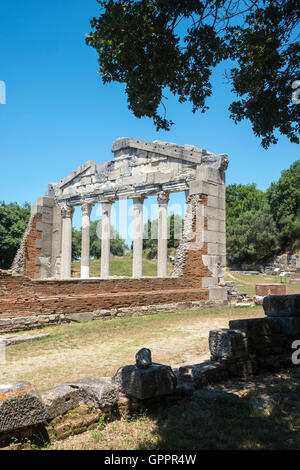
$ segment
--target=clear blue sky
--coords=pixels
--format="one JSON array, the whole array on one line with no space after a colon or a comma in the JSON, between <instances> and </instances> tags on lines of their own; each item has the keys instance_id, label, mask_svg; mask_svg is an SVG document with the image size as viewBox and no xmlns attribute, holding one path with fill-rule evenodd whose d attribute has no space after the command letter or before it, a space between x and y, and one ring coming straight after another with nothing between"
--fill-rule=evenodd
<instances>
[{"instance_id":1,"label":"clear blue sky","mask_svg":"<svg viewBox=\"0 0 300 470\"><path fill-rule=\"evenodd\" d=\"M253 135L250 124L245 122L236 126L229 118L228 106L233 97L224 77L224 66L217 69L213 75L214 93L208 103L211 108L206 114L192 114L190 104L179 105L174 97L167 101L167 116L177 122L171 131L157 133L150 119L138 120L129 112L123 86L116 84L103 86L97 72L98 68L96 52L85 45L85 34L90 31L89 19L98 14L100 8L95 0L16 0L12 2L0 2L0 80L5 81L7 92L7 103L0 106L0 183L1 187L0 200L35 203L36 199L46 191L48 182L56 182L66 176L77 166L90 159L102 162L112 159L111 144L118 137L127 136L151 141L156 139L184 144L192 144L216 153L228 153L230 164L227 174L227 183L256 183L258 188L265 190L271 182L278 179L282 170L289 167L292 162L299 158L299 147L281 136L279 143L266 151L260 145L260 140Z\"/></svg>"}]
</instances>

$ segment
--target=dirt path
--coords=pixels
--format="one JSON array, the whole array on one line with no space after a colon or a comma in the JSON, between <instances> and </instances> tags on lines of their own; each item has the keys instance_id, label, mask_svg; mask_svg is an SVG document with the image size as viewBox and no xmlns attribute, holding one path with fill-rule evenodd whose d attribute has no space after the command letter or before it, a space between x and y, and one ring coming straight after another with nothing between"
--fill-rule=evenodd
<instances>
[{"instance_id":1,"label":"dirt path","mask_svg":"<svg viewBox=\"0 0 300 470\"><path fill-rule=\"evenodd\" d=\"M91 324L69 325L47 328L47 333L51 332L51 337L40 341L10 346L7 350L7 362L1 367L0 376L0 383L20 380L26 380L35 384L40 391L44 391L61 382L87 376L112 376L118 368L127 364L134 363L136 352L143 347L147 347L152 351L153 361L176 367L199 362L201 357L208 352L208 336L210 330L219 328L228 327L228 319L255 316L261 316L261 308L254 308L236 312L231 309L220 309L218 314L198 314L194 312L190 315L173 316L168 314L158 317L141 317L133 321L127 320L115 320L108 322L91 322Z\"/></svg>"}]
</instances>

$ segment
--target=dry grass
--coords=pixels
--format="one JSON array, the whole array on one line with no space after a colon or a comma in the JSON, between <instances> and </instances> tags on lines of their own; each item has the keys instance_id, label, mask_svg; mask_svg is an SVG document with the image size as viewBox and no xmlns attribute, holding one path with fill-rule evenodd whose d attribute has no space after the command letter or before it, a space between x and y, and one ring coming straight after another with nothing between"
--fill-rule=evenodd
<instances>
[{"instance_id":1,"label":"dry grass","mask_svg":"<svg viewBox=\"0 0 300 470\"><path fill-rule=\"evenodd\" d=\"M40 391L48 390L56 384L68 380L72 380L86 376L112 376L118 368L127 364L134 363L136 352L143 347L151 348L153 361L174 366L197 363L202 355L208 352L208 334L211 329L227 327L230 319L237 318L258 317L263 316L262 306L250 308L213 308L193 311L159 314L149 316L74 324L67 324L44 328L43 332L50 333L52 337L7 347L7 362L1 367L0 378L1 383L19 380L25 380L35 384Z\"/></svg>"},{"instance_id":2,"label":"dry grass","mask_svg":"<svg viewBox=\"0 0 300 470\"><path fill-rule=\"evenodd\" d=\"M281 283L286 285L286 294L300 294L300 284L292 283L289 278L278 276L268 276L264 274L252 275L245 275L234 272L230 272L229 269L224 277L225 281L235 281L239 292L247 294L251 296L255 296L255 288L256 284L262 284L266 283L270 284L277 283Z\"/></svg>"}]
</instances>

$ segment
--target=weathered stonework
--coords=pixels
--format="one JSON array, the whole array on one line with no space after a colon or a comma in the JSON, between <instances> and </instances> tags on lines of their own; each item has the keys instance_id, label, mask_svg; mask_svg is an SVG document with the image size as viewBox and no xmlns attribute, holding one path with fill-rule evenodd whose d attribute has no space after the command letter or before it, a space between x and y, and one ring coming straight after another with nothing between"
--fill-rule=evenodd
<instances>
[{"instance_id":1,"label":"weathered stonework","mask_svg":"<svg viewBox=\"0 0 300 470\"><path fill-rule=\"evenodd\" d=\"M37 325L63 321L77 321L84 318L93 319L96 311L106 310L119 312L119 309L195 302L206 304L210 302L227 303L227 289L219 285L219 280L223 275L226 263L225 216L225 173L228 163L227 155L216 155L199 148L160 142L146 142L135 139L120 138L113 143L114 160L100 165L91 160L82 165L57 184L49 184L46 195L38 199L37 205L32 207L32 214L19 251L13 264L11 272L0 273L0 331L15 331L20 323L26 328ZM130 198L134 200L133 278L109 277L110 243L110 215L112 203L121 198ZM159 207L158 240L158 278L151 278L142 276L142 223L143 199L156 194ZM171 277L167 277L167 242L166 235L169 194L183 190L187 198L187 204L183 236L176 254L174 269ZM102 204L102 243L101 278L89 279L89 240L91 207ZM83 230L81 268L81 279L71 279L72 218L74 206L81 206Z\"/></svg>"}]
</instances>

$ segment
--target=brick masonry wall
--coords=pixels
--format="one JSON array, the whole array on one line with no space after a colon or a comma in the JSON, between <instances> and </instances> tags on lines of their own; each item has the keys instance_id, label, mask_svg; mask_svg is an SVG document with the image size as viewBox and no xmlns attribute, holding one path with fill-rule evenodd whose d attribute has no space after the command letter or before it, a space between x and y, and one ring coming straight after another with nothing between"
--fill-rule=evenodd
<instances>
[{"instance_id":1,"label":"brick masonry wall","mask_svg":"<svg viewBox=\"0 0 300 470\"><path fill-rule=\"evenodd\" d=\"M22 328L33 328L42 323L46 323L45 317L49 317L55 323L66 320L73 320L67 315L78 314L84 314L88 312L98 312L94 318L115 316L131 316L137 313L129 310L125 315L123 311L118 315L118 309L141 307L142 315L144 306L170 304L182 302L196 302L205 304L209 303L209 290L194 286L186 280L175 278L144 278L140 279L128 278L120 278L101 280L81 280L77 279L56 281L52 280L33 280L23 276L13 276L9 271L0 271L0 332L15 331Z\"/></svg>"},{"instance_id":2,"label":"brick masonry wall","mask_svg":"<svg viewBox=\"0 0 300 470\"><path fill-rule=\"evenodd\" d=\"M212 275L208 268L204 265L202 257L203 255L207 255L207 243L204 242L202 236L203 230L207 230L207 217L203 217L202 212L202 208L207 206L207 195L198 195L193 213L192 226L193 237L189 241L189 249L187 250L183 265L182 272L183 278L187 279L196 284L197 284L201 278L201 286L202 284L202 278L207 277L212 277ZM192 198L196 196L190 196L187 203L193 203Z\"/></svg>"},{"instance_id":3,"label":"brick masonry wall","mask_svg":"<svg viewBox=\"0 0 300 470\"><path fill-rule=\"evenodd\" d=\"M23 254L24 258L24 275L33 278L39 275L40 271L40 266L36 264L36 258L41 256L41 248L37 248L37 240L42 240L42 232L37 230L37 224L42 222L42 214L38 213L33 217L32 227L26 240Z\"/></svg>"},{"instance_id":4,"label":"brick masonry wall","mask_svg":"<svg viewBox=\"0 0 300 470\"><path fill-rule=\"evenodd\" d=\"M283 284L257 284L256 287L256 295L259 296L278 295L285 295L286 293L286 286Z\"/></svg>"}]
</instances>

